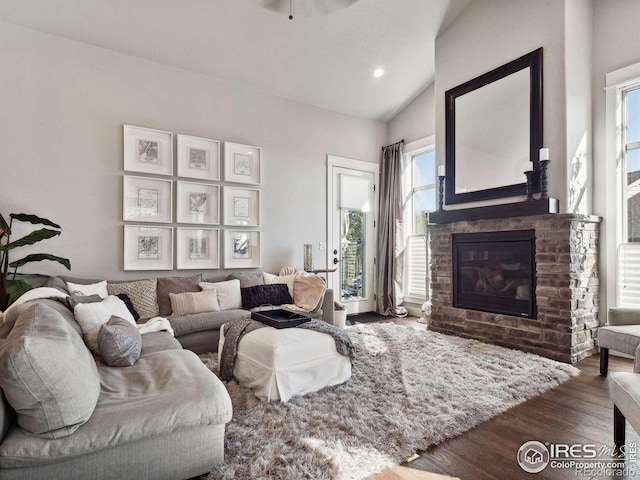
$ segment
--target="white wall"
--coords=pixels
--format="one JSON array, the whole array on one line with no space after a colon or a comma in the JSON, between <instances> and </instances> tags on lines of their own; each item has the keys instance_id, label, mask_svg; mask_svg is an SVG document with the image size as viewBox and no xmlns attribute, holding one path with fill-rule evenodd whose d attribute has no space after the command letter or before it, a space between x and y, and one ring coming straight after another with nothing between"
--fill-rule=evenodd
<instances>
[{"instance_id":1,"label":"white wall","mask_svg":"<svg viewBox=\"0 0 640 480\"><path fill-rule=\"evenodd\" d=\"M435 117L435 108L434 85L433 83L427 87L409 104L394 117L388 124L387 143L392 144L404 139L406 143L418 140L434 134L436 130Z\"/></svg>"},{"instance_id":2,"label":"white wall","mask_svg":"<svg viewBox=\"0 0 640 480\"><path fill-rule=\"evenodd\" d=\"M444 163L445 153L445 92L450 89L543 46L543 92L544 114L543 144L550 149L551 162L549 168L549 196L561 199L561 209L566 210L566 165L564 47L564 2L556 0L475 0L436 40L435 85L436 122L438 126L436 134L436 148L440 163ZM461 204L456 208L468 208L472 204ZM491 203L504 203L503 199Z\"/></svg>"},{"instance_id":3,"label":"white wall","mask_svg":"<svg viewBox=\"0 0 640 480\"><path fill-rule=\"evenodd\" d=\"M592 178L592 108L591 104L592 36L592 21L593 9L591 0L565 0L565 60L566 132L567 186L566 211L573 213L592 214L593 183Z\"/></svg>"},{"instance_id":4,"label":"white wall","mask_svg":"<svg viewBox=\"0 0 640 480\"><path fill-rule=\"evenodd\" d=\"M615 219L616 180L615 175L615 158L606 155L606 98L604 90L606 74L640 61L640 30L637 25L640 20L640 3L636 0L593 0L593 83L592 94L593 116L593 180L594 186L593 213L604 218L601 226L600 257L601 286L600 305L600 322L605 323L607 308L615 305L616 228Z\"/></svg>"},{"instance_id":5,"label":"white wall","mask_svg":"<svg viewBox=\"0 0 640 480\"><path fill-rule=\"evenodd\" d=\"M70 257L73 275L104 278L129 278L150 276L149 272L123 273L122 180L122 124L129 124L263 147L262 221L262 267L272 272L287 264L302 266L303 243L315 244L316 266L324 266L317 250L319 241L326 241L326 154L331 154L378 163L380 147L387 142L386 124L353 118L176 69L0 22L0 210L3 214L23 212L41 215L61 224L64 231L61 237L40 244L36 250ZM41 273L64 273L64 269L48 262L30 268Z\"/></svg>"}]
</instances>

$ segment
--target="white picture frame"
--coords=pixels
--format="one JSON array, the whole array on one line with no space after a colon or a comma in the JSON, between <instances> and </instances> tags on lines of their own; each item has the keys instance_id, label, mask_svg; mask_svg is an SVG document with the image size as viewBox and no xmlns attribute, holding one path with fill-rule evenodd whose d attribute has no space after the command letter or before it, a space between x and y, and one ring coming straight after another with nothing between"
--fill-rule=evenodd
<instances>
[{"instance_id":1,"label":"white picture frame","mask_svg":"<svg viewBox=\"0 0 640 480\"><path fill-rule=\"evenodd\" d=\"M176 258L176 269L181 270L198 269L202 270L219 268L219 229L201 228L177 227L176 242L177 247Z\"/></svg>"},{"instance_id":2,"label":"white picture frame","mask_svg":"<svg viewBox=\"0 0 640 480\"><path fill-rule=\"evenodd\" d=\"M176 215L177 223L201 224L206 225L219 225L219 209L220 199L219 186L215 185L181 181L177 181L176 196Z\"/></svg>"},{"instance_id":3,"label":"white picture frame","mask_svg":"<svg viewBox=\"0 0 640 480\"><path fill-rule=\"evenodd\" d=\"M133 225L124 225L124 271L163 270L173 270L173 227Z\"/></svg>"},{"instance_id":4,"label":"white picture frame","mask_svg":"<svg viewBox=\"0 0 640 480\"><path fill-rule=\"evenodd\" d=\"M253 268L260 267L261 259L260 231L254 230L224 230L224 268Z\"/></svg>"},{"instance_id":5,"label":"white picture frame","mask_svg":"<svg viewBox=\"0 0 640 480\"><path fill-rule=\"evenodd\" d=\"M223 188L223 224L234 226L259 226L261 221L260 190L254 189L225 186Z\"/></svg>"},{"instance_id":6,"label":"white picture frame","mask_svg":"<svg viewBox=\"0 0 640 480\"><path fill-rule=\"evenodd\" d=\"M172 181L159 178L143 177L123 175L123 221L147 222L162 223L171 223L173 219L172 211L173 201L173 185Z\"/></svg>"},{"instance_id":7,"label":"white picture frame","mask_svg":"<svg viewBox=\"0 0 640 480\"><path fill-rule=\"evenodd\" d=\"M142 127L123 125L124 169L126 171L169 176L173 175L173 134L170 132Z\"/></svg>"},{"instance_id":8,"label":"white picture frame","mask_svg":"<svg viewBox=\"0 0 640 480\"><path fill-rule=\"evenodd\" d=\"M177 175L180 177L191 178L203 180L216 181L220 181L220 142L216 140L186 135L177 134Z\"/></svg>"},{"instance_id":9,"label":"white picture frame","mask_svg":"<svg viewBox=\"0 0 640 480\"><path fill-rule=\"evenodd\" d=\"M262 149L258 147L228 142L224 142L224 180L228 182L261 185L262 169Z\"/></svg>"}]
</instances>

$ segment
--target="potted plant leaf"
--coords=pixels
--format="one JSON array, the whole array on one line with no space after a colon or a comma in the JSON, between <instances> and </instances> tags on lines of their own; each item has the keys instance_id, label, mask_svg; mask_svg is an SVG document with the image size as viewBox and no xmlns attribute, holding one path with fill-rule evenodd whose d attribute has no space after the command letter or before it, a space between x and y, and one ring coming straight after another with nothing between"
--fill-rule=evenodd
<instances>
[{"instance_id":1,"label":"potted plant leaf","mask_svg":"<svg viewBox=\"0 0 640 480\"><path fill-rule=\"evenodd\" d=\"M3 311L22 294L32 288L25 280L15 279L18 268L28 263L49 260L57 262L70 269L70 263L68 259L49 254L30 254L21 259L11 262L9 260L10 252L16 248L33 244L60 235L62 231L60 226L47 219L28 214L10 214L9 224L0 213L0 311ZM34 231L16 240L11 241L11 232L14 221L26 222L36 225L44 225L45 227Z\"/></svg>"}]
</instances>

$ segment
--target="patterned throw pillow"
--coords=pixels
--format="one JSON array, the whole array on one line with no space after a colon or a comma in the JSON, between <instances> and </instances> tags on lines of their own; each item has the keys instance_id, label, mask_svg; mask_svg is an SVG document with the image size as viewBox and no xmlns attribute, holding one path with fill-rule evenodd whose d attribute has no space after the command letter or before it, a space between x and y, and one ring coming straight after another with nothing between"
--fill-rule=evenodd
<instances>
[{"instance_id":1,"label":"patterned throw pillow","mask_svg":"<svg viewBox=\"0 0 640 480\"><path fill-rule=\"evenodd\" d=\"M98 334L102 325L108 322L113 315L126 319L133 325L136 325L133 317L126 306L124 302L114 295L110 295L99 303L85 303L76 305L74 312L75 318L81 328L85 344L94 352L99 354L98 339Z\"/></svg>"},{"instance_id":2,"label":"patterned throw pillow","mask_svg":"<svg viewBox=\"0 0 640 480\"><path fill-rule=\"evenodd\" d=\"M137 327L127 320L113 315L108 322L102 325L98 334L98 338L99 352L104 362L109 366L122 367L130 366L134 365L140 355L142 346L142 338Z\"/></svg>"},{"instance_id":3,"label":"patterned throw pillow","mask_svg":"<svg viewBox=\"0 0 640 480\"><path fill-rule=\"evenodd\" d=\"M125 283L108 283L107 288L110 295L115 295L123 293L128 295L135 309L140 316L140 320L145 320L159 315L159 308L157 300L157 278L149 279Z\"/></svg>"},{"instance_id":4,"label":"patterned throw pillow","mask_svg":"<svg viewBox=\"0 0 640 480\"><path fill-rule=\"evenodd\" d=\"M220 307L218 301L216 289L208 289L200 292L187 292L179 294L169 293L173 315L177 316L181 316L199 313L220 311Z\"/></svg>"}]
</instances>

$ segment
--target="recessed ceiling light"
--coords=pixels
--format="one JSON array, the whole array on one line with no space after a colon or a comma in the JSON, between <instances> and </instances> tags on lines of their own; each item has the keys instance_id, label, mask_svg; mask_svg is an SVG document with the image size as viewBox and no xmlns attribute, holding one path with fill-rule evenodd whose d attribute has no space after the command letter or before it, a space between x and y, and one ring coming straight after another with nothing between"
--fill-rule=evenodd
<instances>
[{"instance_id":1,"label":"recessed ceiling light","mask_svg":"<svg viewBox=\"0 0 640 480\"><path fill-rule=\"evenodd\" d=\"M375 78L379 78L383 76L385 73L385 72L384 68L380 67L374 70L373 75Z\"/></svg>"}]
</instances>

